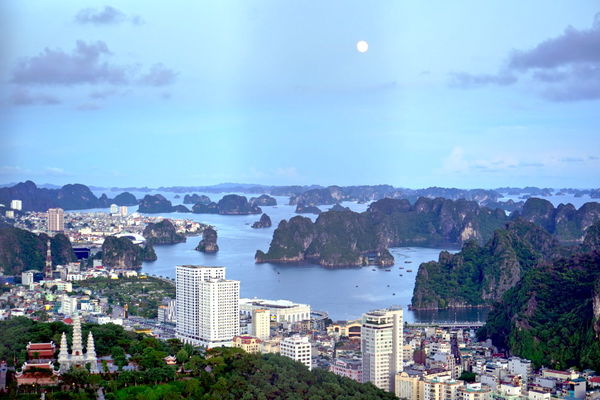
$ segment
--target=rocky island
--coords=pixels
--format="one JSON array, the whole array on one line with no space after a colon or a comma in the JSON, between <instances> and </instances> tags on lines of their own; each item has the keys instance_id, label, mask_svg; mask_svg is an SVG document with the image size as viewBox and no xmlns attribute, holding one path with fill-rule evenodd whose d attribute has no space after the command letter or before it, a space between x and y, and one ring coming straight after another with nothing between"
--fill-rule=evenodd
<instances>
[{"instance_id":1,"label":"rocky island","mask_svg":"<svg viewBox=\"0 0 600 400\"><path fill-rule=\"evenodd\" d=\"M217 243L217 234L216 230L211 227L207 227L203 232L202 239L197 246L195 250L207 253L214 253L219 251L219 247Z\"/></svg>"},{"instance_id":2,"label":"rocky island","mask_svg":"<svg viewBox=\"0 0 600 400\"><path fill-rule=\"evenodd\" d=\"M322 212L317 206L311 205L307 205L303 203L300 203L296 205L295 213L304 214L314 214L318 215Z\"/></svg>"},{"instance_id":3,"label":"rocky island","mask_svg":"<svg viewBox=\"0 0 600 400\"><path fill-rule=\"evenodd\" d=\"M184 197L183 203L186 204L202 204L206 205L211 203L211 199L207 196L206 195L190 194L192 195L186 194Z\"/></svg>"},{"instance_id":4,"label":"rocky island","mask_svg":"<svg viewBox=\"0 0 600 400\"><path fill-rule=\"evenodd\" d=\"M217 214L224 215L243 215L258 214L262 213L261 208L250 203L245 196L230 194L231 195L226 195L217 203L212 202L208 204L200 203L195 204L192 209L192 212L197 213Z\"/></svg>"},{"instance_id":5,"label":"rocky island","mask_svg":"<svg viewBox=\"0 0 600 400\"><path fill-rule=\"evenodd\" d=\"M265 213L264 212L259 220L259 221L254 222L251 227L256 229L257 228L268 228L272 226L272 223L270 217Z\"/></svg>"},{"instance_id":6,"label":"rocky island","mask_svg":"<svg viewBox=\"0 0 600 400\"><path fill-rule=\"evenodd\" d=\"M278 205L276 199L268 195L264 194L258 197L253 197L249 200L251 205L260 206L274 206Z\"/></svg>"},{"instance_id":7,"label":"rocky island","mask_svg":"<svg viewBox=\"0 0 600 400\"><path fill-rule=\"evenodd\" d=\"M154 195L146 195L139 203L138 212L145 213L163 213L180 212L184 213L190 211L186 206L180 205L175 206L161 194L156 194Z\"/></svg>"},{"instance_id":8,"label":"rocky island","mask_svg":"<svg viewBox=\"0 0 600 400\"><path fill-rule=\"evenodd\" d=\"M146 243L153 245L174 244L187 241L185 235L177 233L176 229L172 222L168 219L164 219L157 223L150 223L144 228L143 235L146 239Z\"/></svg>"},{"instance_id":9,"label":"rocky island","mask_svg":"<svg viewBox=\"0 0 600 400\"><path fill-rule=\"evenodd\" d=\"M256 262L299 262L308 261L331 267L366 265L393 265L393 258L388 250L389 247L412 246L458 246L470 239L481 242L491 237L493 230L503 225L508 220L503 210L490 210L471 201L421 198L412 206L408 200L390 199L382 199L371 204L367 211L360 213L349 211L330 211L321 213L314 223L308 218L298 216L281 222L275 231L268 252L257 251L255 258Z\"/></svg>"},{"instance_id":10,"label":"rocky island","mask_svg":"<svg viewBox=\"0 0 600 400\"><path fill-rule=\"evenodd\" d=\"M105 208L114 203L120 205L131 205L126 203L131 202L131 197L124 193L111 200L104 194L98 198L94 194L87 186L80 184L67 184L58 189L54 189L38 188L34 182L30 181L26 181L13 186L0 188L0 204L10 204L11 200L18 199L22 201L22 211L45 211L50 208L57 207L67 210L78 210L94 208Z\"/></svg>"}]
</instances>

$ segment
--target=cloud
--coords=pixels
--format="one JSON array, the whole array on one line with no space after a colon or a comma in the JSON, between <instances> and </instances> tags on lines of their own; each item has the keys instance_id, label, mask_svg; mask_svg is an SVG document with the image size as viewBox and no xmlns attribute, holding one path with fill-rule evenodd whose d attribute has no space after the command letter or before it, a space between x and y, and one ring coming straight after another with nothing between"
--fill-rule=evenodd
<instances>
[{"instance_id":1,"label":"cloud","mask_svg":"<svg viewBox=\"0 0 600 400\"><path fill-rule=\"evenodd\" d=\"M129 17L121 11L111 6L106 6L102 9L86 8L79 11L75 17L75 21L81 24L110 25L117 24L128 21L135 25L143 24L141 17L137 16L133 16Z\"/></svg>"},{"instance_id":2,"label":"cloud","mask_svg":"<svg viewBox=\"0 0 600 400\"><path fill-rule=\"evenodd\" d=\"M113 89L109 89L107 90L94 91L89 94L90 98L98 100L106 99L107 98L115 95L119 93L115 90Z\"/></svg>"},{"instance_id":3,"label":"cloud","mask_svg":"<svg viewBox=\"0 0 600 400\"><path fill-rule=\"evenodd\" d=\"M54 105L62 103L58 98L50 95L44 94L32 94L27 90L23 88L17 88L12 94L10 98L11 103L18 106L41 105Z\"/></svg>"},{"instance_id":4,"label":"cloud","mask_svg":"<svg viewBox=\"0 0 600 400\"><path fill-rule=\"evenodd\" d=\"M513 50L508 56L505 64L498 74L486 74L476 75L464 72L450 74L450 86L465 89L486 85L497 85L504 86L516 83L518 77L525 81L533 82L539 89L539 93L544 97L552 101L575 101L600 99L600 13L597 13L591 28L579 30L569 26L561 35L545 40L529 50Z\"/></svg>"},{"instance_id":5,"label":"cloud","mask_svg":"<svg viewBox=\"0 0 600 400\"><path fill-rule=\"evenodd\" d=\"M148 73L142 76L139 80L140 84L151 86L163 86L167 85L172 84L177 76L177 73L170 69L165 67L162 63L158 63L153 65Z\"/></svg>"},{"instance_id":6,"label":"cloud","mask_svg":"<svg viewBox=\"0 0 600 400\"><path fill-rule=\"evenodd\" d=\"M101 108L98 104L92 103L84 103L77 106L76 109L80 111L93 111L101 109L102 107Z\"/></svg>"},{"instance_id":7,"label":"cloud","mask_svg":"<svg viewBox=\"0 0 600 400\"><path fill-rule=\"evenodd\" d=\"M38 55L21 60L13 71L12 82L17 84L28 85L64 85L108 83L114 85L120 85L128 83L128 67L112 65L105 61L101 61L101 58L111 54L106 44L102 40L94 43L89 43L79 40L71 54L57 48L56 50L47 48Z\"/></svg>"},{"instance_id":8,"label":"cloud","mask_svg":"<svg viewBox=\"0 0 600 400\"><path fill-rule=\"evenodd\" d=\"M584 162L584 159L580 157L564 157L560 159L561 162L568 163L579 163Z\"/></svg>"},{"instance_id":9,"label":"cloud","mask_svg":"<svg viewBox=\"0 0 600 400\"><path fill-rule=\"evenodd\" d=\"M513 75L506 73L501 73L496 75L488 74L471 74L462 72L460 73L452 73L450 83L451 87L466 88L472 88L492 84L503 86L511 85L517 82L517 78Z\"/></svg>"}]
</instances>

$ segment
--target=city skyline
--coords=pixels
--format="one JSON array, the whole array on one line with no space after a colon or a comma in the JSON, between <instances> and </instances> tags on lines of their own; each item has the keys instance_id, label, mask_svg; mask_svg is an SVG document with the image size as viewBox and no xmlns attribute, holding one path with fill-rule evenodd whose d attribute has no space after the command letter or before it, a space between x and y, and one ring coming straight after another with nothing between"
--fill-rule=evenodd
<instances>
[{"instance_id":1,"label":"city skyline","mask_svg":"<svg viewBox=\"0 0 600 400\"><path fill-rule=\"evenodd\" d=\"M262 184L390 184L403 187L495 187L504 186L597 187L600 158L597 139L599 86L597 49L600 42L600 10L594 2L533 2L436 4L339 2L292 5L275 2L239 5L235 3L154 5L65 2L45 6L30 2L5 1L1 7L4 56L0 61L0 121L2 125L0 181L8 183L27 179L58 184L78 182L100 186L210 185L225 182L246 182ZM368 50L360 53L355 46L361 40L368 42Z\"/></svg>"}]
</instances>

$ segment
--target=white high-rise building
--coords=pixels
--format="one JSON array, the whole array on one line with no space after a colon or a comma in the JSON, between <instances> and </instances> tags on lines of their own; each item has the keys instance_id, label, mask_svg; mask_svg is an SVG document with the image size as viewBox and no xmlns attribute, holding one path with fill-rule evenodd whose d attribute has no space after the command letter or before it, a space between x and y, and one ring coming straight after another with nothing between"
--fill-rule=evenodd
<instances>
[{"instance_id":1,"label":"white high-rise building","mask_svg":"<svg viewBox=\"0 0 600 400\"><path fill-rule=\"evenodd\" d=\"M30 271L26 271L22 272L21 276L22 282L23 285L28 286L34 283L34 272L36 271L28 270Z\"/></svg>"},{"instance_id":2,"label":"white high-rise building","mask_svg":"<svg viewBox=\"0 0 600 400\"><path fill-rule=\"evenodd\" d=\"M311 344L307 336L293 335L295 336L288 337L282 340L280 344L280 353L281 355L302 363L307 366L310 370L312 369L311 356Z\"/></svg>"},{"instance_id":3,"label":"white high-rise building","mask_svg":"<svg viewBox=\"0 0 600 400\"><path fill-rule=\"evenodd\" d=\"M11 200L10 207L11 209L21 211L22 209L22 201L20 200Z\"/></svg>"},{"instance_id":4,"label":"white high-rise building","mask_svg":"<svg viewBox=\"0 0 600 400\"><path fill-rule=\"evenodd\" d=\"M64 210L60 208L51 208L47 210L48 220L48 231L55 232L60 232L64 231Z\"/></svg>"},{"instance_id":5,"label":"white high-rise building","mask_svg":"<svg viewBox=\"0 0 600 400\"><path fill-rule=\"evenodd\" d=\"M232 346L232 338L240 334L239 311L239 281L225 280L225 267L211 267L191 265L176 266L176 279L177 323L176 327L177 337L186 343L208 347Z\"/></svg>"},{"instance_id":6,"label":"white high-rise building","mask_svg":"<svg viewBox=\"0 0 600 400\"><path fill-rule=\"evenodd\" d=\"M113 214L117 214L119 211L119 206L116 204L111 204L110 207L110 213Z\"/></svg>"},{"instance_id":7,"label":"white high-rise building","mask_svg":"<svg viewBox=\"0 0 600 400\"><path fill-rule=\"evenodd\" d=\"M363 381L372 383L383 390L394 392L395 380L395 375L403 371L402 357L403 353L403 312L400 307L371 311L363 315L361 331L361 348L363 359Z\"/></svg>"},{"instance_id":8,"label":"white high-rise building","mask_svg":"<svg viewBox=\"0 0 600 400\"><path fill-rule=\"evenodd\" d=\"M257 337L262 340L267 340L270 336L270 311L267 309L257 309L252 311L252 335Z\"/></svg>"},{"instance_id":9,"label":"white high-rise building","mask_svg":"<svg viewBox=\"0 0 600 400\"><path fill-rule=\"evenodd\" d=\"M121 217L124 217L128 215L128 207L126 206L120 206L119 209L119 213Z\"/></svg>"}]
</instances>

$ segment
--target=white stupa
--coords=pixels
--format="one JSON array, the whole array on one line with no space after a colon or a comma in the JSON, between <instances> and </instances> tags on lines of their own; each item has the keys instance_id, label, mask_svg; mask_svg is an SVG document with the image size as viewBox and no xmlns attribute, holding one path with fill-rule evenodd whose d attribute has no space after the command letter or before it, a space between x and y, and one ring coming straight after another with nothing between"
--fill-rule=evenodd
<instances>
[{"instance_id":1,"label":"white stupa","mask_svg":"<svg viewBox=\"0 0 600 400\"><path fill-rule=\"evenodd\" d=\"M69 353L66 335L63 331L58 358L58 362L60 365L60 372L66 372L72 367L84 368L88 364L91 373L99 373L98 369L97 358L95 350L94 338L91 332L88 335L87 342L86 353L83 352L81 326L80 319L78 315L73 316L73 326L72 347L70 355Z\"/></svg>"}]
</instances>

